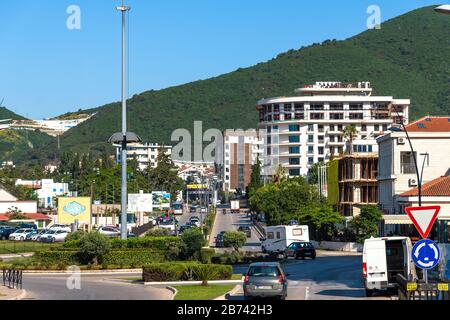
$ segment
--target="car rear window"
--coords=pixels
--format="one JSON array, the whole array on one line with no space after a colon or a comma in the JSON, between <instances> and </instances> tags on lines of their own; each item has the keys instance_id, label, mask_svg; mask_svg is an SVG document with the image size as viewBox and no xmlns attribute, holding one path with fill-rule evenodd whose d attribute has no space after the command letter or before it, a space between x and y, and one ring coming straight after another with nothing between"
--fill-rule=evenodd
<instances>
[{"instance_id":1,"label":"car rear window","mask_svg":"<svg viewBox=\"0 0 450 320\"><path fill-rule=\"evenodd\" d=\"M299 243L300 247L307 248L311 248L313 247L311 243Z\"/></svg>"},{"instance_id":2,"label":"car rear window","mask_svg":"<svg viewBox=\"0 0 450 320\"><path fill-rule=\"evenodd\" d=\"M271 266L254 266L249 268L248 274L249 276L260 277L276 277L280 275L280 271L277 267Z\"/></svg>"}]
</instances>

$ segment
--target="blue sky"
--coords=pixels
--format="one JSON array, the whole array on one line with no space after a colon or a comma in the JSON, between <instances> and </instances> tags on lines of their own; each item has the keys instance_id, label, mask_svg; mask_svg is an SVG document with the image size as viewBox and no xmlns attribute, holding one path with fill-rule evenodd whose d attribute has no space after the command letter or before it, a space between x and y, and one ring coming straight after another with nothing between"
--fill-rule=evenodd
<instances>
[{"instance_id":1,"label":"blue sky","mask_svg":"<svg viewBox=\"0 0 450 320\"><path fill-rule=\"evenodd\" d=\"M126 0L133 10L129 13L129 95L152 89L159 89L215 76L271 59L281 52L329 39L344 39L364 31L368 15L366 11L369 5L375 4L380 7L383 21L420 7L436 4L436 1L416 0L347 0L343 1L327 0L318 1L308 0ZM120 14L114 9L120 0L2 0L1 20L0 37L0 99L5 98L4 105L17 113L36 119L54 116L81 108L89 108L120 100ZM70 30L66 27L67 9L71 5L78 5L81 10L81 30Z\"/></svg>"}]
</instances>

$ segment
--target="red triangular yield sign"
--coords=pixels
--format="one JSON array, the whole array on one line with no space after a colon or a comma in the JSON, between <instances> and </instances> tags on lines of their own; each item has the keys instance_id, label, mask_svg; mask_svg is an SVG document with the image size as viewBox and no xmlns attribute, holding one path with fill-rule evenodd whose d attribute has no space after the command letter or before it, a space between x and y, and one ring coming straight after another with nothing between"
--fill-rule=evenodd
<instances>
[{"instance_id":1,"label":"red triangular yield sign","mask_svg":"<svg viewBox=\"0 0 450 320\"><path fill-rule=\"evenodd\" d=\"M405 210L415 226L420 235L425 239L427 238L432 228L434 223L436 220L440 210L440 206L426 206L424 207L411 207L405 208Z\"/></svg>"}]
</instances>

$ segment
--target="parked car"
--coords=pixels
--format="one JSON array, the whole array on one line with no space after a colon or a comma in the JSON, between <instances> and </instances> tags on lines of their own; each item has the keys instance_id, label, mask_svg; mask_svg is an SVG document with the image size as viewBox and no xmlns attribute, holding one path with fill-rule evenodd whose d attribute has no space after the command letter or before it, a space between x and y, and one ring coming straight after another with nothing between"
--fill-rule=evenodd
<instances>
[{"instance_id":1,"label":"parked car","mask_svg":"<svg viewBox=\"0 0 450 320\"><path fill-rule=\"evenodd\" d=\"M9 239L9 240L18 241L25 241L26 238L28 234L34 231L34 229L19 229L10 234Z\"/></svg>"},{"instance_id":2,"label":"parked car","mask_svg":"<svg viewBox=\"0 0 450 320\"><path fill-rule=\"evenodd\" d=\"M189 219L189 223L198 227L201 227L200 219L196 216L194 216Z\"/></svg>"},{"instance_id":3,"label":"parked car","mask_svg":"<svg viewBox=\"0 0 450 320\"><path fill-rule=\"evenodd\" d=\"M42 235L46 233L48 231L46 230L40 230L42 231L38 231L36 234L32 235L30 240L33 241L40 241Z\"/></svg>"},{"instance_id":4,"label":"parked car","mask_svg":"<svg viewBox=\"0 0 450 320\"><path fill-rule=\"evenodd\" d=\"M301 242L294 242L289 245L286 249L284 254L284 258L286 259L290 257L292 257L296 259L302 258L303 259L307 257L314 259L316 258L316 251L314 247L311 242L307 242L303 241Z\"/></svg>"},{"instance_id":5,"label":"parked car","mask_svg":"<svg viewBox=\"0 0 450 320\"><path fill-rule=\"evenodd\" d=\"M251 236L251 230L250 226L239 226L238 231L242 232L246 234L247 238L250 238Z\"/></svg>"},{"instance_id":6,"label":"parked car","mask_svg":"<svg viewBox=\"0 0 450 320\"><path fill-rule=\"evenodd\" d=\"M72 229L69 225L58 224L54 224L48 229L57 231L60 230L65 231L69 233L73 230Z\"/></svg>"},{"instance_id":7,"label":"parked car","mask_svg":"<svg viewBox=\"0 0 450 320\"><path fill-rule=\"evenodd\" d=\"M38 235L41 232L37 230L33 230L33 231L27 234L25 240L26 241L32 241L32 239L33 237Z\"/></svg>"},{"instance_id":8,"label":"parked car","mask_svg":"<svg viewBox=\"0 0 450 320\"><path fill-rule=\"evenodd\" d=\"M288 284L286 276L281 266L278 262L262 262L258 263L252 263L249 267L246 273L244 273L244 280L243 287L245 300L249 300L255 298L262 298L266 297L277 298L284 300L287 296L287 288Z\"/></svg>"},{"instance_id":9,"label":"parked car","mask_svg":"<svg viewBox=\"0 0 450 320\"><path fill-rule=\"evenodd\" d=\"M223 236L225 232L226 231L222 231L216 236L215 243L216 247L224 247L224 243Z\"/></svg>"},{"instance_id":10,"label":"parked car","mask_svg":"<svg viewBox=\"0 0 450 320\"><path fill-rule=\"evenodd\" d=\"M184 224L186 225L182 225L179 229L179 233L183 233L185 231L194 227L195 227L195 225L189 224Z\"/></svg>"},{"instance_id":11,"label":"parked car","mask_svg":"<svg viewBox=\"0 0 450 320\"><path fill-rule=\"evenodd\" d=\"M207 213L207 208L203 206L200 208L200 212L203 213Z\"/></svg>"},{"instance_id":12,"label":"parked car","mask_svg":"<svg viewBox=\"0 0 450 320\"><path fill-rule=\"evenodd\" d=\"M189 208L190 213L195 213L196 211L196 207L194 206L190 206L190 210Z\"/></svg>"},{"instance_id":13,"label":"parked car","mask_svg":"<svg viewBox=\"0 0 450 320\"><path fill-rule=\"evenodd\" d=\"M9 226L0 226L0 240L5 240L9 239L9 237L13 232L17 230L17 228Z\"/></svg>"},{"instance_id":14,"label":"parked car","mask_svg":"<svg viewBox=\"0 0 450 320\"><path fill-rule=\"evenodd\" d=\"M38 237L39 240L37 241L44 242L50 242L50 237L57 232L56 231L56 230L49 229L45 231L39 236Z\"/></svg>"},{"instance_id":15,"label":"parked car","mask_svg":"<svg viewBox=\"0 0 450 320\"><path fill-rule=\"evenodd\" d=\"M168 229L171 233L175 232L175 230L177 222L172 219L164 219L166 220L162 220L159 224L159 228L166 229Z\"/></svg>"},{"instance_id":16,"label":"parked car","mask_svg":"<svg viewBox=\"0 0 450 320\"><path fill-rule=\"evenodd\" d=\"M121 235L121 231L116 227L110 226L101 226L103 227L99 227L98 230L99 233L109 237L116 237Z\"/></svg>"},{"instance_id":17,"label":"parked car","mask_svg":"<svg viewBox=\"0 0 450 320\"><path fill-rule=\"evenodd\" d=\"M57 231L49 236L48 239L49 242L64 242L67 236L70 232L67 232L63 230L57 230Z\"/></svg>"}]
</instances>

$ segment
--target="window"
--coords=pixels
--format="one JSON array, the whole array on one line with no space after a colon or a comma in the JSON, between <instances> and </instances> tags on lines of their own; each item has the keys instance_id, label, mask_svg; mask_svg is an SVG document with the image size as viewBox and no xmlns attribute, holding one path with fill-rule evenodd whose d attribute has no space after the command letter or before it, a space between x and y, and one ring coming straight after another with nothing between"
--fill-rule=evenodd
<instances>
[{"instance_id":1,"label":"window","mask_svg":"<svg viewBox=\"0 0 450 320\"><path fill-rule=\"evenodd\" d=\"M292 176L300 176L300 169L290 169L289 171L289 175Z\"/></svg>"},{"instance_id":2,"label":"window","mask_svg":"<svg viewBox=\"0 0 450 320\"><path fill-rule=\"evenodd\" d=\"M289 160L289 164L292 165L299 165L300 163L300 159L298 158L290 158Z\"/></svg>"},{"instance_id":3,"label":"window","mask_svg":"<svg viewBox=\"0 0 450 320\"><path fill-rule=\"evenodd\" d=\"M356 119L363 119L363 114L361 113L350 113L349 115L349 119L353 120Z\"/></svg>"},{"instance_id":4,"label":"window","mask_svg":"<svg viewBox=\"0 0 450 320\"><path fill-rule=\"evenodd\" d=\"M322 104L311 104L310 106L310 110L320 111L324 110L324 105Z\"/></svg>"},{"instance_id":5,"label":"window","mask_svg":"<svg viewBox=\"0 0 450 320\"><path fill-rule=\"evenodd\" d=\"M272 232L268 232L267 234L267 238L270 239L274 239L274 233Z\"/></svg>"},{"instance_id":6,"label":"window","mask_svg":"<svg viewBox=\"0 0 450 320\"><path fill-rule=\"evenodd\" d=\"M329 131L334 131L335 130L335 126L334 125L330 125L329 127Z\"/></svg>"},{"instance_id":7,"label":"window","mask_svg":"<svg viewBox=\"0 0 450 320\"><path fill-rule=\"evenodd\" d=\"M308 127L308 131L314 131L314 125L313 124L309 124Z\"/></svg>"},{"instance_id":8,"label":"window","mask_svg":"<svg viewBox=\"0 0 450 320\"><path fill-rule=\"evenodd\" d=\"M272 111L276 112L279 112L280 111L280 107L277 103L275 106L274 104L274 110Z\"/></svg>"},{"instance_id":9,"label":"window","mask_svg":"<svg viewBox=\"0 0 450 320\"><path fill-rule=\"evenodd\" d=\"M314 135L308 135L308 141L309 143L313 143L314 141Z\"/></svg>"},{"instance_id":10,"label":"window","mask_svg":"<svg viewBox=\"0 0 450 320\"><path fill-rule=\"evenodd\" d=\"M388 127L385 123L383 126L383 131L387 131Z\"/></svg>"},{"instance_id":11,"label":"window","mask_svg":"<svg viewBox=\"0 0 450 320\"><path fill-rule=\"evenodd\" d=\"M401 173L406 174L412 174L416 172L415 169L414 157L416 154L415 152L413 156L413 153L411 152L401 152Z\"/></svg>"},{"instance_id":12,"label":"window","mask_svg":"<svg viewBox=\"0 0 450 320\"><path fill-rule=\"evenodd\" d=\"M287 120L291 120L292 118L292 114L290 113L285 113L284 119Z\"/></svg>"},{"instance_id":13,"label":"window","mask_svg":"<svg viewBox=\"0 0 450 320\"><path fill-rule=\"evenodd\" d=\"M274 125L273 127L274 131L278 130L279 129L278 125Z\"/></svg>"},{"instance_id":14,"label":"window","mask_svg":"<svg viewBox=\"0 0 450 320\"><path fill-rule=\"evenodd\" d=\"M308 164L312 165L314 162L314 158L313 157L309 157L308 160Z\"/></svg>"},{"instance_id":15,"label":"window","mask_svg":"<svg viewBox=\"0 0 450 320\"><path fill-rule=\"evenodd\" d=\"M319 163L324 163L324 158L323 157L319 157L318 160Z\"/></svg>"},{"instance_id":16,"label":"window","mask_svg":"<svg viewBox=\"0 0 450 320\"><path fill-rule=\"evenodd\" d=\"M318 142L320 143L324 143L324 136L318 136Z\"/></svg>"},{"instance_id":17,"label":"window","mask_svg":"<svg viewBox=\"0 0 450 320\"><path fill-rule=\"evenodd\" d=\"M317 120L323 120L324 118L324 114L322 113L311 113L310 115L310 119Z\"/></svg>"},{"instance_id":18,"label":"window","mask_svg":"<svg viewBox=\"0 0 450 320\"><path fill-rule=\"evenodd\" d=\"M359 104L350 104L349 109L352 110L363 110L363 104L361 103L357 103Z\"/></svg>"},{"instance_id":19,"label":"window","mask_svg":"<svg viewBox=\"0 0 450 320\"><path fill-rule=\"evenodd\" d=\"M298 125L289 125L289 131L292 132L296 132L300 131L300 126Z\"/></svg>"},{"instance_id":20,"label":"window","mask_svg":"<svg viewBox=\"0 0 450 320\"><path fill-rule=\"evenodd\" d=\"M298 136L289 136L289 142L292 143L299 143L300 141L300 137Z\"/></svg>"},{"instance_id":21,"label":"window","mask_svg":"<svg viewBox=\"0 0 450 320\"><path fill-rule=\"evenodd\" d=\"M292 229L292 235L295 236L302 236L303 234L303 230L300 228L295 228L297 229Z\"/></svg>"},{"instance_id":22,"label":"window","mask_svg":"<svg viewBox=\"0 0 450 320\"><path fill-rule=\"evenodd\" d=\"M322 133L323 131L324 133L324 126L322 125L318 125L318 132Z\"/></svg>"},{"instance_id":23,"label":"window","mask_svg":"<svg viewBox=\"0 0 450 320\"><path fill-rule=\"evenodd\" d=\"M342 113L330 113L330 119L335 120L340 120L344 119L344 114Z\"/></svg>"},{"instance_id":24,"label":"window","mask_svg":"<svg viewBox=\"0 0 450 320\"><path fill-rule=\"evenodd\" d=\"M321 155L325 154L324 153L324 147L318 147L318 153Z\"/></svg>"},{"instance_id":25,"label":"window","mask_svg":"<svg viewBox=\"0 0 450 320\"><path fill-rule=\"evenodd\" d=\"M290 103L285 103L284 106L284 110L286 111L290 111L292 108L292 104Z\"/></svg>"},{"instance_id":26,"label":"window","mask_svg":"<svg viewBox=\"0 0 450 320\"><path fill-rule=\"evenodd\" d=\"M289 153L292 154L300 154L300 147L290 147L289 149Z\"/></svg>"},{"instance_id":27,"label":"window","mask_svg":"<svg viewBox=\"0 0 450 320\"><path fill-rule=\"evenodd\" d=\"M295 107L294 105L295 111L304 111L304 105L300 103L295 103Z\"/></svg>"},{"instance_id":28,"label":"window","mask_svg":"<svg viewBox=\"0 0 450 320\"><path fill-rule=\"evenodd\" d=\"M271 133L272 132L272 128L273 127L269 126L267 128L267 133Z\"/></svg>"},{"instance_id":29,"label":"window","mask_svg":"<svg viewBox=\"0 0 450 320\"><path fill-rule=\"evenodd\" d=\"M304 114L302 113L296 113L295 115L295 119L299 120L303 120L304 118Z\"/></svg>"},{"instance_id":30,"label":"window","mask_svg":"<svg viewBox=\"0 0 450 320\"><path fill-rule=\"evenodd\" d=\"M379 125L375 125L374 127L374 131L380 131L379 128L381 127Z\"/></svg>"},{"instance_id":31,"label":"window","mask_svg":"<svg viewBox=\"0 0 450 320\"><path fill-rule=\"evenodd\" d=\"M339 104L333 103L335 104L330 104L330 110L344 110L343 104Z\"/></svg>"},{"instance_id":32,"label":"window","mask_svg":"<svg viewBox=\"0 0 450 320\"><path fill-rule=\"evenodd\" d=\"M314 153L314 147L312 146L308 146L308 153L310 154Z\"/></svg>"},{"instance_id":33,"label":"window","mask_svg":"<svg viewBox=\"0 0 450 320\"><path fill-rule=\"evenodd\" d=\"M281 239L281 234L278 230L276 233L276 239Z\"/></svg>"},{"instance_id":34,"label":"window","mask_svg":"<svg viewBox=\"0 0 450 320\"><path fill-rule=\"evenodd\" d=\"M270 136L268 137L267 138L267 144L271 144L272 140Z\"/></svg>"},{"instance_id":35,"label":"window","mask_svg":"<svg viewBox=\"0 0 450 320\"><path fill-rule=\"evenodd\" d=\"M343 131L343 125L338 125L338 129L339 131Z\"/></svg>"},{"instance_id":36,"label":"window","mask_svg":"<svg viewBox=\"0 0 450 320\"><path fill-rule=\"evenodd\" d=\"M361 126L361 131L366 132L367 130L367 124L366 126L365 124Z\"/></svg>"},{"instance_id":37,"label":"window","mask_svg":"<svg viewBox=\"0 0 450 320\"><path fill-rule=\"evenodd\" d=\"M368 152L372 152L373 150L372 145L369 145L368 148Z\"/></svg>"}]
</instances>

